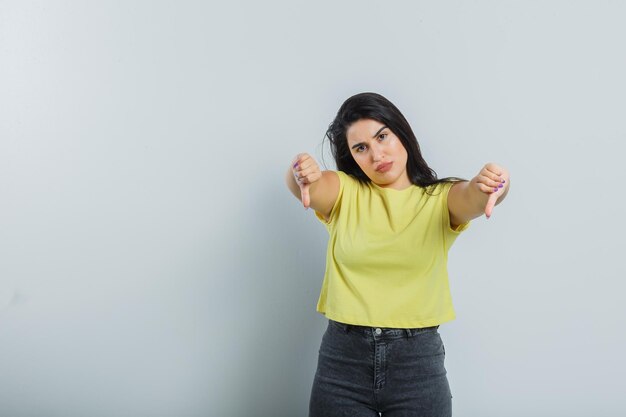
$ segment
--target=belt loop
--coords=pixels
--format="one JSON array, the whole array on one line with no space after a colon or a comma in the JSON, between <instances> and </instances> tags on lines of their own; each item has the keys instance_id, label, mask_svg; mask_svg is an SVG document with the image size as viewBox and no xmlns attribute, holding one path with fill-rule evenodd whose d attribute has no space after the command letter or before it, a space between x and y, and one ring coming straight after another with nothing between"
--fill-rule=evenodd
<instances>
[{"instance_id":1,"label":"belt loop","mask_svg":"<svg viewBox=\"0 0 626 417\"><path fill-rule=\"evenodd\" d=\"M407 339L413 336L412 331L410 328L408 328L406 329L405 330L407 336Z\"/></svg>"}]
</instances>

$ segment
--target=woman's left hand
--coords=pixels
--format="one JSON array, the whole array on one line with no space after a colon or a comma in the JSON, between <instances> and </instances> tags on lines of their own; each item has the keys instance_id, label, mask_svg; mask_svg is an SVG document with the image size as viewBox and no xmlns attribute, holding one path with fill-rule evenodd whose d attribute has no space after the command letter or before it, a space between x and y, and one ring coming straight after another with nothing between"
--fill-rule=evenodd
<instances>
[{"instance_id":1,"label":"woman's left hand","mask_svg":"<svg viewBox=\"0 0 626 417\"><path fill-rule=\"evenodd\" d=\"M473 178L470 182L471 185L478 188L482 192L489 195L484 211L487 218L489 218L492 214L494 206L504 198L508 191L510 184L510 178L508 170L502 166L492 163L487 163L481 170L478 175Z\"/></svg>"}]
</instances>

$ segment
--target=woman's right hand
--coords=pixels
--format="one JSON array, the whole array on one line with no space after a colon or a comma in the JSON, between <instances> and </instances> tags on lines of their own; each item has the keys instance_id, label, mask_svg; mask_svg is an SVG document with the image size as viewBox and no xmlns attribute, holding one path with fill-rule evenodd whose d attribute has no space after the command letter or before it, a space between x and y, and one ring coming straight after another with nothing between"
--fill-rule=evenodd
<instances>
[{"instance_id":1,"label":"woman's right hand","mask_svg":"<svg viewBox=\"0 0 626 417\"><path fill-rule=\"evenodd\" d=\"M315 159L308 154L304 153L300 153L294 159L291 165L294 178L300 189L301 195L301 200L305 208L310 207L310 200L309 189L310 185L319 180L323 176Z\"/></svg>"}]
</instances>

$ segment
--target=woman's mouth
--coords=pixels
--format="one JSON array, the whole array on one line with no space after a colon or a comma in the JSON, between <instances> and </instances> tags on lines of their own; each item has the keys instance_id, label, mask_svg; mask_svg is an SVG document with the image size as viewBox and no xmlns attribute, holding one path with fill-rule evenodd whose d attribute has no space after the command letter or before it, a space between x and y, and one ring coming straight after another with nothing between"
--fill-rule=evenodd
<instances>
[{"instance_id":1,"label":"woman's mouth","mask_svg":"<svg viewBox=\"0 0 626 417\"><path fill-rule=\"evenodd\" d=\"M383 163L379 165L378 166L375 170L382 173L386 172L390 170L393 164L393 162L386 162L388 163Z\"/></svg>"}]
</instances>

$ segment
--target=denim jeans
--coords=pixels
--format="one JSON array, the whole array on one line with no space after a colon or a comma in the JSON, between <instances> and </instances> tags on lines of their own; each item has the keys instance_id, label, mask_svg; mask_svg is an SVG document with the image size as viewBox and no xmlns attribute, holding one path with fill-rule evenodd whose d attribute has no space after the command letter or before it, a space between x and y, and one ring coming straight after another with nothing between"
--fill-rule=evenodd
<instances>
[{"instance_id":1,"label":"denim jeans","mask_svg":"<svg viewBox=\"0 0 626 417\"><path fill-rule=\"evenodd\" d=\"M444 365L445 349L437 326L415 329L377 328L349 325L330 320L323 336L319 352L318 363L310 398L309 417L337 417L341 416L368 417L378 417L380 412L383 417L451 417L452 397Z\"/></svg>"}]
</instances>

